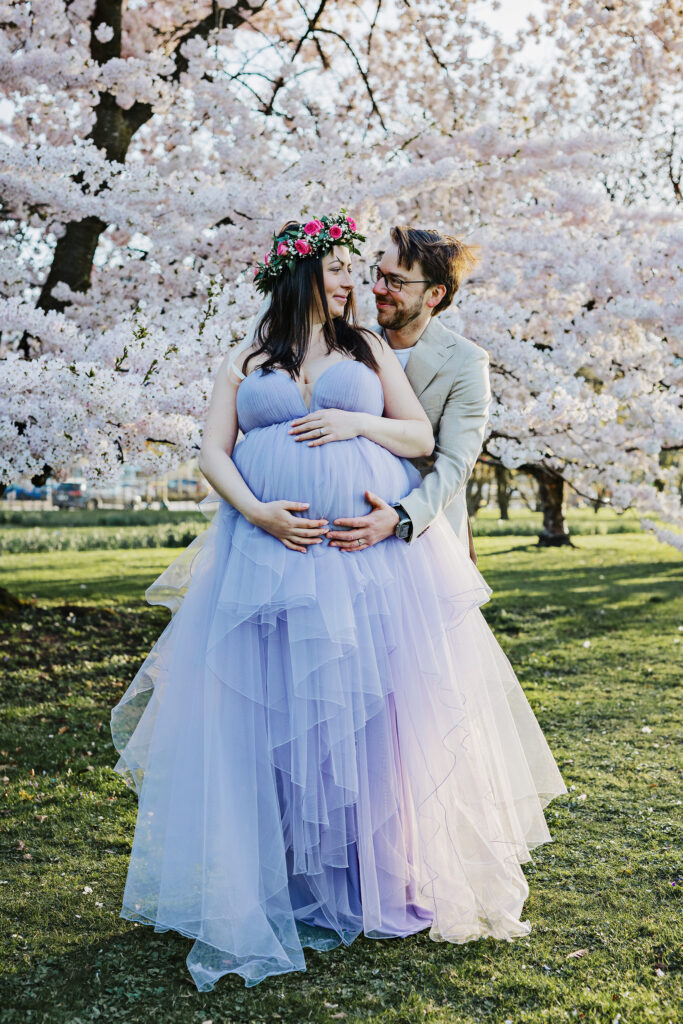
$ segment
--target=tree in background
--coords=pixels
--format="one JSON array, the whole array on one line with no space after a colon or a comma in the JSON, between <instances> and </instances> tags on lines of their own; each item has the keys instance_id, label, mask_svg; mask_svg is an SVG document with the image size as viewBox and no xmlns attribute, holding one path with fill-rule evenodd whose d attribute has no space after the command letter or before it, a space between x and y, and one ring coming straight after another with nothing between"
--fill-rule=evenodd
<instances>
[{"instance_id":1,"label":"tree in background","mask_svg":"<svg viewBox=\"0 0 683 1024\"><path fill-rule=\"evenodd\" d=\"M475 465L466 485L466 500L468 516L474 519L480 509L488 504L491 494L491 487L494 476L493 469L487 461L479 459Z\"/></svg>"},{"instance_id":2,"label":"tree in background","mask_svg":"<svg viewBox=\"0 0 683 1024\"><path fill-rule=\"evenodd\" d=\"M498 506L501 520L508 520L510 503L514 489L512 485L510 471L500 464L495 467L496 493L496 499Z\"/></svg>"},{"instance_id":3,"label":"tree in background","mask_svg":"<svg viewBox=\"0 0 683 1024\"><path fill-rule=\"evenodd\" d=\"M589 500L605 488L616 507L634 506L664 519L675 542L682 522L676 455L683 439L681 320L677 281L682 259L679 156L681 47L676 0L615 5L579 0L547 0L512 43L496 28L495 4L446 0L224 0L220 2L90 0L0 3L0 89L7 98L0 141L3 245L0 266L3 389L0 399L0 481L31 474L36 483L86 453L91 479L112 479L125 459L161 472L196 454L215 367L257 308L249 269L285 218L348 207L369 235L368 258L392 221L443 227L481 245L483 262L446 321L484 345L491 354L494 400L485 453L508 469L521 468L545 480L556 538L567 532L561 513L567 484Z\"/></svg>"}]
</instances>

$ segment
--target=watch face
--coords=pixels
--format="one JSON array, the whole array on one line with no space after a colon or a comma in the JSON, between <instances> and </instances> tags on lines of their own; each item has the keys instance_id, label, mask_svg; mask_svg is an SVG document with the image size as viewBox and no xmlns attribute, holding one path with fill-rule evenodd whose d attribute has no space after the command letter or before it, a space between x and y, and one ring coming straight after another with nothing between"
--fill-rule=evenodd
<instances>
[{"instance_id":1,"label":"watch face","mask_svg":"<svg viewBox=\"0 0 683 1024\"><path fill-rule=\"evenodd\" d=\"M403 519L398 522L395 532L398 539L407 539L410 535L411 529L411 523L409 519Z\"/></svg>"}]
</instances>

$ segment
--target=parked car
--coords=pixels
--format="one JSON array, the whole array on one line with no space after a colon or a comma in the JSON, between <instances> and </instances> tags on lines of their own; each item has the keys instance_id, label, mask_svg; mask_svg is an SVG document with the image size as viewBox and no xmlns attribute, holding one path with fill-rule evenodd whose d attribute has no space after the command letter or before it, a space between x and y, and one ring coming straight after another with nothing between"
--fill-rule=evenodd
<instances>
[{"instance_id":1,"label":"parked car","mask_svg":"<svg viewBox=\"0 0 683 1024\"><path fill-rule=\"evenodd\" d=\"M43 502L47 500L54 489L55 483L51 479L48 483L44 483L42 487L35 487L31 484L11 483L5 489L4 498L11 499L18 502Z\"/></svg>"},{"instance_id":2,"label":"parked car","mask_svg":"<svg viewBox=\"0 0 683 1024\"><path fill-rule=\"evenodd\" d=\"M134 509L142 506L143 502L143 497L135 487L131 485L118 484L108 487L103 487L99 488L91 495L91 499L98 503L94 507L119 506L130 509Z\"/></svg>"},{"instance_id":3,"label":"parked car","mask_svg":"<svg viewBox=\"0 0 683 1024\"><path fill-rule=\"evenodd\" d=\"M59 482L52 495L53 504L59 508L98 508L97 501L88 494L88 486L85 480L76 479Z\"/></svg>"},{"instance_id":4,"label":"parked car","mask_svg":"<svg viewBox=\"0 0 683 1024\"><path fill-rule=\"evenodd\" d=\"M53 504L60 508L84 508L92 510L105 507L123 507L131 509L136 508L142 505L142 495L129 485L114 485L110 487L90 488L86 481L81 479L72 479L59 484L53 492Z\"/></svg>"},{"instance_id":5,"label":"parked car","mask_svg":"<svg viewBox=\"0 0 683 1024\"><path fill-rule=\"evenodd\" d=\"M199 500L208 494L208 489L204 481L191 478L179 478L167 480L167 492L169 501L180 500Z\"/></svg>"},{"instance_id":6,"label":"parked car","mask_svg":"<svg viewBox=\"0 0 683 1024\"><path fill-rule=\"evenodd\" d=\"M24 501L29 500L43 500L47 498L49 489L45 486L41 487L28 487L16 484L7 487L5 491L4 497L8 499L20 500Z\"/></svg>"}]
</instances>

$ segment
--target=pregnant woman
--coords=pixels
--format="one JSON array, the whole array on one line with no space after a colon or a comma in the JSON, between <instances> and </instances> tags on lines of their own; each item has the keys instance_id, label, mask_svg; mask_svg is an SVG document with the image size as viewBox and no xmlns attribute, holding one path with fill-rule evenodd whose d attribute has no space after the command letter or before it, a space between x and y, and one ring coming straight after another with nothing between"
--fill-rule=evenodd
<instances>
[{"instance_id":1,"label":"pregnant woman","mask_svg":"<svg viewBox=\"0 0 683 1024\"><path fill-rule=\"evenodd\" d=\"M462 943L484 936L507 939L530 932L520 915L529 890L521 867L534 847L550 839L542 808L566 787L519 683L479 610L491 592L443 516L410 546L394 536L352 555L326 540L334 518L368 511L364 487L396 503L421 480L408 458L431 452L434 442L429 423L391 348L355 322L350 259L359 236L353 221L342 214L284 227L257 273L256 284L271 298L251 346L218 369L199 461L215 492L201 504L215 507L210 525L147 590L147 600L170 608L173 616L112 714L112 735L120 757L115 769L138 794L138 817L120 916L194 939L187 963L198 990L208 992L222 975L234 971L250 986L273 974L305 969L303 946L320 950L351 943L360 932L379 940L427 930L432 940ZM326 409L325 427L312 428L308 412Z\"/></svg>"}]
</instances>

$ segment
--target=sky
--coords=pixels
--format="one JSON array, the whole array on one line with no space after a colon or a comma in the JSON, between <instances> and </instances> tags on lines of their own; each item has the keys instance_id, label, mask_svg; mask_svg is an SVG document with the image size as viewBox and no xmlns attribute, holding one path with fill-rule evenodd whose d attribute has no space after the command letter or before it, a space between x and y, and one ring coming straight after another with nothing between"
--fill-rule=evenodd
<instances>
[{"instance_id":1,"label":"sky","mask_svg":"<svg viewBox=\"0 0 683 1024\"><path fill-rule=\"evenodd\" d=\"M542 0L502 0L500 9L496 11L491 10L491 22L502 31L507 41L512 40L516 32L524 22L529 13L537 13L541 11L543 6Z\"/></svg>"},{"instance_id":2,"label":"sky","mask_svg":"<svg viewBox=\"0 0 683 1024\"><path fill-rule=\"evenodd\" d=\"M543 0L501 0L500 7L494 11L492 3L482 2L477 8L477 14L487 21L502 34L504 41L510 43L514 41L516 34L524 25L529 14L534 13L540 18L543 10L544 4ZM534 40L523 48L524 61L532 65L538 65L552 59L553 44L547 40L540 42Z\"/></svg>"}]
</instances>

